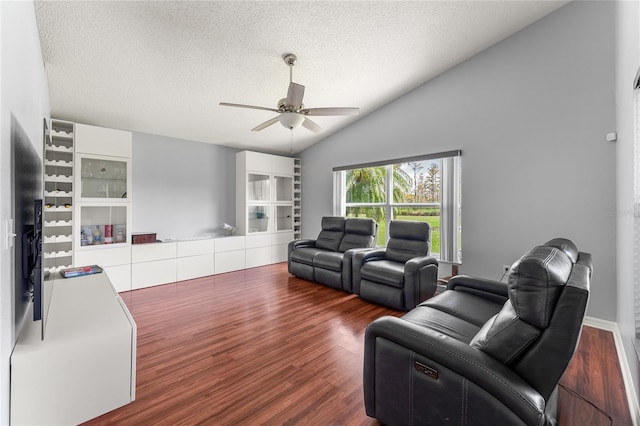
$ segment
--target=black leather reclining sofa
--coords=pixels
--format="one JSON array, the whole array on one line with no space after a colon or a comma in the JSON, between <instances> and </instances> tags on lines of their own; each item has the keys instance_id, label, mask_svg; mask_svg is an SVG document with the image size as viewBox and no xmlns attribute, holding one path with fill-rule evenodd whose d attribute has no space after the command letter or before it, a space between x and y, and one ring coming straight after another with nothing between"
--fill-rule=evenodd
<instances>
[{"instance_id":1,"label":"black leather reclining sofa","mask_svg":"<svg viewBox=\"0 0 640 426\"><path fill-rule=\"evenodd\" d=\"M451 278L447 290L419 305L401 318L387 316L377 319L368 326L365 338L364 371L364 392L366 413L387 425L427 424L432 425L458 424L471 425L557 425L558 383L577 347L588 300L592 265L591 254L580 252L571 241L558 238L536 247L523 256L512 266L507 283L463 276Z\"/></svg>"},{"instance_id":2,"label":"black leather reclining sofa","mask_svg":"<svg viewBox=\"0 0 640 426\"><path fill-rule=\"evenodd\" d=\"M316 239L305 239L290 242L288 248L288 270L291 274L304 279L320 283L336 289L353 292L352 281L352 257L359 249L375 247L377 232L377 224L374 219L364 218L348 218L337 216L322 217L322 229Z\"/></svg>"}]
</instances>

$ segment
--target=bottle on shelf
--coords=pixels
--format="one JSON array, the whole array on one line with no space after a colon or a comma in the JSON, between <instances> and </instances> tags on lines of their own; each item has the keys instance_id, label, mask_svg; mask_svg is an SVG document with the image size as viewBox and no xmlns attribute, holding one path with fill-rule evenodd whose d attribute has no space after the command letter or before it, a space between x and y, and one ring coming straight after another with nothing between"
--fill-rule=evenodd
<instances>
[{"instance_id":1,"label":"bottle on shelf","mask_svg":"<svg viewBox=\"0 0 640 426\"><path fill-rule=\"evenodd\" d=\"M116 241L117 243L121 243L125 241L124 231L122 228L118 228L116 234Z\"/></svg>"},{"instance_id":2,"label":"bottle on shelf","mask_svg":"<svg viewBox=\"0 0 640 426\"><path fill-rule=\"evenodd\" d=\"M111 225L105 225L104 239L104 243L106 244L110 244L113 243L113 239L112 234L113 226Z\"/></svg>"},{"instance_id":3,"label":"bottle on shelf","mask_svg":"<svg viewBox=\"0 0 640 426\"><path fill-rule=\"evenodd\" d=\"M93 233L93 243L96 244L101 244L102 240L102 235L100 231L99 226L96 225L96 228Z\"/></svg>"}]
</instances>

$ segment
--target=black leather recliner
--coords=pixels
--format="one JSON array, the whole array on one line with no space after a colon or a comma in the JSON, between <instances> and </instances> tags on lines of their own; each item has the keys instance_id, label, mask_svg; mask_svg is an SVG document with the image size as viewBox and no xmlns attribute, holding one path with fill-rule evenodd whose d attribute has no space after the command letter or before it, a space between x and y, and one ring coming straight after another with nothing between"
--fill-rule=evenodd
<instances>
[{"instance_id":1,"label":"black leather recliner","mask_svg":"<svg viewBox=\"0 0 640 426\"><path fill-rule=\"evenodd\" d=\"M352 292L352 257L360 249L373 247L376 241L377 231L377 224L375 220L368 218L347 218L336 216L334 217L322 217L322 229L316 239L305 239L290 242L288 248L288 269L290 273L301 278L320 283L336 289Z\"/></svg>"},{"instance_id":2,"label":"black leather recliner","mask_svg":"<svg viewBox=\"0 0 640 426\"><path fill-rule=\"evenodd\" d=\"M431 229L429 224L425 222L398 220L392 220L389 227L389 239L387 247L365 252L355 253L353 261L353 291L363 299L399 310L408 310L413 308L419 303L434 295L437 288L438 261L430 255L431 241Z\"/></svg>"},{"instance_id":3,"label":"black leather recliner","mask_svg":"<svg viewBox=\"0 0 640 426\"><path fill-rule=\"evenodd\" d=\"M389 425L419 424L514 425L557 425L557 385L576 349L588 300L592 263L590 254L579 252L571 240L555 239L533 249L513 264L507 283L460 276L451 279L446 291L421 304L401 318L383 317L371 323L366 329L364 363L364 390L366 413Z\"/></svg>"}]
</instances>

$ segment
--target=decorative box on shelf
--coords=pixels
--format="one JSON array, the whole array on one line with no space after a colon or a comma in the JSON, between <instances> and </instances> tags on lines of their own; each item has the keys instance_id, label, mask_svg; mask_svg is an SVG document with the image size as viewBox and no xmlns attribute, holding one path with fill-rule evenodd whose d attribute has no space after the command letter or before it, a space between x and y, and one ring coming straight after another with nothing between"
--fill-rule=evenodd
<instances>
[{"instance_id":1,"label":"decorative box on shelf","mask_svg":"<svg viewBox=\"0 0 640 426\"><path fill-rule=\"evenodd\" d=\"M132 244L136 244L155 243L157 240L156 233L132 233Z\"/></svg>"}]
</instances>

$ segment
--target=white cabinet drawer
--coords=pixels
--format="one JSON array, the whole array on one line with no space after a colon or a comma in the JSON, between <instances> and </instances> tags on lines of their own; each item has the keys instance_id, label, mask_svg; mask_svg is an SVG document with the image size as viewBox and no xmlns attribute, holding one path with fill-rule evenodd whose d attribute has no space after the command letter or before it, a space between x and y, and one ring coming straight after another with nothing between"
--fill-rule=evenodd
<instances>
[{"instance_id":1,"label":"white cabinet drawer","mask_svg":"<svg viewBox=\"0 0 640 426\"><path fill-rule=\"evenodd\" d=\"M241 250L245 249L245 236L233 236L231 237L226 237L217 239L215 245L215 253L223 252Z\"/></svg>"},{"instance_id":2,"label":"white cabinet drawer","mask_svg":"<svg viewBox=\"0 0 640 426\"><path fill-rule=\"evenodd\" d=\"M214 274L214 253L196 256L182 257L177 259L177 280L180 281L212 275Z\"/></svg>"},{"instance_id":3,"label":"white cabinet drawer","mask_svg":"<svg viewBox=\"0 0 640 426\"><path fill-rule=\"evenodd\" d=\"M102 267L130 264L131 262L131 246L126 246L124 247L120 247L93 249L94 248L80 250L76 250L74 254L74 266L83 266L96 264Z\"/></svg>"},{"instance_id":4,"label":"white cabinet drawer","mask_svg":"<svg viewBox=\"0 0 640 426\"><path fill-rule=\"evenodd\" d=\"M250 268L260 266L267 265L271 263L271 246L266 247L252 248L246 250L246 268Z\"/></svg>"},{"instance_id":5,"label":"white cabinet drawer","mask_svg":"<svg viewBox=\"0 0 640 426\"><path fill-rule=\"evenodd\" d=\"M192 256L208 254L213 254L215 247L215 239L202 239L204 240L182 241L177 242L177 256L180 257Z\"/></svg>"},{"instance_id":6,"label":"white cabinet drawer","mask_svg":"<svg viewBox=\"0 0 640 426\"><path fill-rule=\"evenodd\" d=\"M131 264L124 265L114 266L109 266L104 268L104 273L106 273L117 292L130 291L131 289Z\"/></svg>"},{"instance_id":7,"label":"white cabinet drawer","mask_svg":"<svg viewBox=\"0 0 640 426\"><path fill-rule=\"evenodd\" d=\"M294 233L292 232L279 232L281 233L276 233L271 235L271 245L285 245L294 240Z\"/></svg>"},{"instance_id":8,"label":"white cabinet drawer","mask_svg":"<svg viewBox=\"0 0 640 426\"><path fill-rule=\"evenodd\" d=\"M217 253L215 255L215 273L217 274L244 269L245 269L245 250L243 249L241 250L229 251Z\"/></svg>"},{"instance_id":9,"label":"white cabinet drawer","mask_svg":"<svg viewBox=\"0 0 640 426\"><path fill-rule=\"evenodd\" d=\"M271 245L271 235L267 234L263 235L247 236L246 239L246 249L262 247L267 247Z\"/></svg>"},{"instance_id":10,"label":"white cabinet drawer","mask_svg":"<svg viewBox=\"0 0 640 426\"><path fill-rule=\"evenodd\" d=\"M275 245L271 247L272 252L271 255L271 262L274 263L286 262L288 259L288 244L283 245Z\"/></svg>"},{"instance_id":11,"label":"white cabinet drawer","mask_svg":"<svg viewBox=\"0 0 640 426\"><path fill-rule=\"evenodd\" d=\"M168 242L166 243L161 243L139 244L132 246L132 263L152 261L175 258L177 253L177 242Z\"/></svg>"},{"instance_id":12,"label":"white cabinet drawer","mask_svg":"<svg viewBox=\"0 0 640 426\"><path fill-rule=\"evenodd\" d=\"M137 263L132 264L132 289L137 289L157 285L175 282L176 278L177 262L175 258L174 259Z\"/></svg>"}]
</instances>

